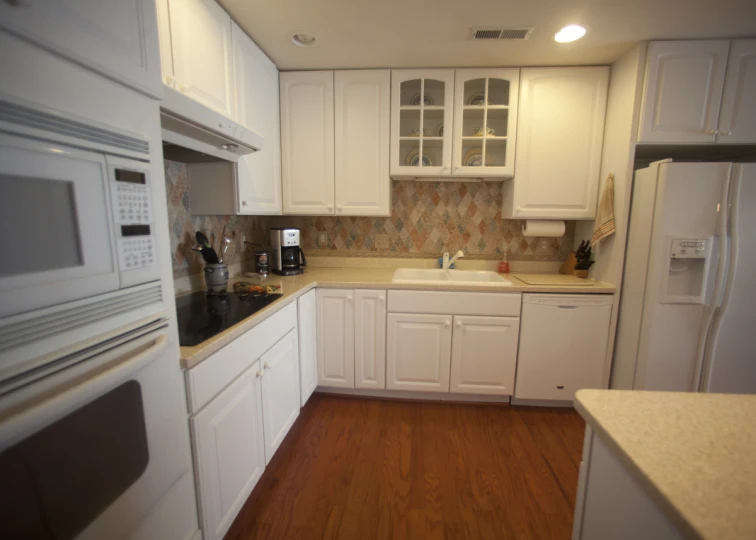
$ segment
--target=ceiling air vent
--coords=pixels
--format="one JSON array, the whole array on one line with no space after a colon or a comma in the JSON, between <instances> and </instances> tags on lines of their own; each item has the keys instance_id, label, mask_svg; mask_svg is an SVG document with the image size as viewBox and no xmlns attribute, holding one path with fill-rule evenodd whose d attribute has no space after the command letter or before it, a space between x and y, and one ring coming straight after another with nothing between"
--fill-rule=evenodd
<instances>
[{"instance_id":1,"label":"ceiling air vent","mask_svg":"<svg viewBox=\"0 0 756 540\"><path fill-rule=\"evenodd\" d=\"M485 27L477 27L472 29L471 34L471 39L476 40L527 40L535 27L513 28Z\"/></svg>"}]
</instances>

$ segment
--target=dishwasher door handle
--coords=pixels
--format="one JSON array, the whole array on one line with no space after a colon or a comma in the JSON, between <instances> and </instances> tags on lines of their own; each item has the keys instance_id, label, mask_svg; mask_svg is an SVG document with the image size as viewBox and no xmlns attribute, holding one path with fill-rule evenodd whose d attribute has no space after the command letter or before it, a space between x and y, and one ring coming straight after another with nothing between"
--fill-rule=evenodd
<instances>
[{"instance_id":1,"label":"dishwasher door handle","mask_svg":"<svg viewBox=\"0 0 756 540\"><path fill-rule=\"evenodd\" d=\"M576 309L580 306L570 305L558 305L557 307L560 309Z\"/></svg>"}]
</instances>

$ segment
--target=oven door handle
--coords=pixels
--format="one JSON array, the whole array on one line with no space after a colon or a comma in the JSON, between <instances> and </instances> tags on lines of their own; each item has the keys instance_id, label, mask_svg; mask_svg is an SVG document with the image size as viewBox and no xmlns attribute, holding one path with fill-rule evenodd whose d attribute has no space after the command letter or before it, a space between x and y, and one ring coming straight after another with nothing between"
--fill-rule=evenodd
<instances>
[{"instance_id":1,"label":"oven door handle","mask_svg":"<svg viewBox=\"0 0 756 540\"><path fill-rule=\"evenodd\" d=\"M166 349L169 342L167 336L163 334L154 339L153 345L135 356L128 357L80 384L67 388L64 382L62 391L51 390L51 397L30 405L24 403L20 412L5 419L0 418L0 452L72 412L115 387L148 364Z\"/></svg>"}]
</instances>

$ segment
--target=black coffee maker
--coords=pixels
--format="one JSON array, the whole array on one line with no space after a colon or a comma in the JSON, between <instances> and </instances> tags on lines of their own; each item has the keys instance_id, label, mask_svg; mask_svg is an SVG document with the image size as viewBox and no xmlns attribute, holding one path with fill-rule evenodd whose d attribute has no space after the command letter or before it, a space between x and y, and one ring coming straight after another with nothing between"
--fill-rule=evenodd
<instances>
[{"instance_id":1,"label":"black coffee maker","mask_svg":"<svg viewBox=\"0 0 756 540\"><path fill-rule=\"evenodd\" d=\"M303 267L306 266L306 259L300 245L300 230L295 228L271 228L270 233L271 257L271 268L274 273L280 275L294 275L303 273Z\"/></svg>"}]
</instances>

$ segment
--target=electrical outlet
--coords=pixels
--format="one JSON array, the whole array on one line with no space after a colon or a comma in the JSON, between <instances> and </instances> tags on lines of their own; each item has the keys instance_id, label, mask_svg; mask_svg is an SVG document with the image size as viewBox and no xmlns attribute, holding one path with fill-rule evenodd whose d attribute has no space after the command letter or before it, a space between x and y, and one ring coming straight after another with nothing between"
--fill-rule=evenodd
<instances>
[{"instance_id":1,"label":"electrical outlet","mask_svg":"<svg viewBox=\"0 0 756 540\"><path fill-rule=\"evenodd\" d=\"M382 249L389 250L389 234L375 234L375 245L377 249Z\"/></svg>"},{"instance_id":2,"label":"electrical outlet","mask_svg":"<svg viewBox=\"0 0 756 540\"><path fill-rule=\"evenodd\" d=\"M549 238L539 238L537 244L537 253L551 253L551 242Z\"/></svg>"},{"instance_id":3,"label":"electrical outlet","mask_svg":"<svg viewBox=\"0 0 756 540\"><path fill-rule=\"evenodd\" d=\"M241 243L240 248L239 250L243 252L247 251L248 247L248 244L244 243L247 241L247 236L245 235L241 235Z\"/></svg>"},{"instance_id":4,"label":"electrical outlet","mask_svg":"<svg viewBox=\"0 0 756 540\"><path fill-rule=\"evenodd\" d=\"M318 238L318 243L319 247L327 247L328 240L327 236L327 232L324 231L319 233Z\"/></svg>"}]
</instances>

